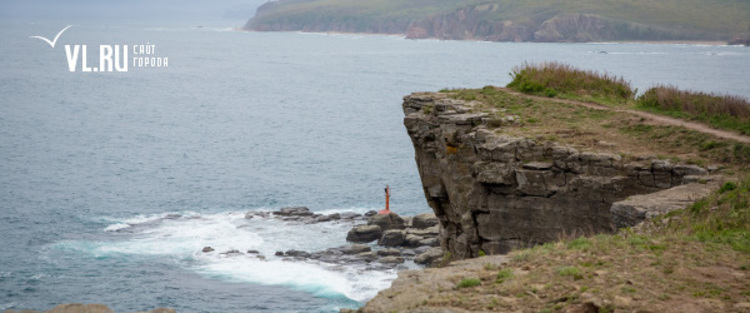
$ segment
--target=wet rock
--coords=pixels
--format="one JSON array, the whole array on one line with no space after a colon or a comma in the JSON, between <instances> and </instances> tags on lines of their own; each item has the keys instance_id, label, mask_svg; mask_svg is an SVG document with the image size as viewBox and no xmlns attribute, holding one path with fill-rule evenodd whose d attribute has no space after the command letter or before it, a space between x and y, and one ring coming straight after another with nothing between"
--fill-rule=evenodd
<instances>
[{"instance_id":1,"label":"wet rock","mask_svg":"<svg viewBox=\"0 0 750 313\"><path fill-rule=\"evenodd\" d=\"M203 252L205 253L212 252L215 250L212 247L208 246L207 246L203 248L202 251Z\"/></svg>"},{"instance_id":2,"label":"wet rock","mask_svg":"<svg viewBox=\"0 0 750 313\"><path fill-rule=\"evenodd\" d=\"M405 239L405 231L396 229L391 229L384 231L383 235L378 244L385 246L398 246L402 245Z\"/></svg>"},{"instance_id":3,"label":"wet rock","mask_svg":"<svg viewBox=\"0 0 750 313\"><path fill-rule=\"evenodd\" d=\"M394 213L390 213L388 214L378 214L370 217L368 221L368 225L378 225L384 231L392 229L404 229L405 225L404 220L398 215Z\"/></svg>"},{"instance_id":4,"label":"wet rock","mask_svg":"<svg viewBox=\"0 0 750 313\"><path fill-rule=\"evenodd\" d=\"M350 212L339 213L340 219L353 219L361 217L363 215L351 212Z\"/></svg>"},{"instance_id":5,"label":"wet rock","mask_svg":"<svg viewBox=\"0 0 750 313\"><path fill-rule=\"evenodd\" d=\"M425 252L418 255L413 261L417 264L429 265L442 258L444 254L442 250L438 248L429 248Z\"/></svg>"},{"instance_id":6,"label":"wet rock","mask_svg":"<svg viewBox=\"0 0 750 313\"><path fill-rule=\"evenodd\" d=\"M423 237L412 234L408 234L405 238L403 243L405 246L414 247L419 246L421 241L425 239Z\"/></svg>"},{"instance_id":7,"label":"wet rock","mask_svg":"<svg viewBox=\"0 0 750 313\"><path fill-rule=\"evenodd\" d=\"M367 245L361 244L354 244L346 246L345 246L338 249L341 253L346 254L358 254L371 251L371 247Z\"/></svg>"},{"instance_id":8,"label":"wet rock","mask_svg":"<svg viewBox=\"0 0 750 313\"><path fill-rule=\"evenodd\" d=\"M314 217L311 222L318 223L324 222L328 222L332 220L328 215L323 215L315 217Z\"/></svg>"},{"instance_id":9,"label":"wet rock","mask_svg":"<svg viewBox=\"0 0 750 313\"><path fill-rule=\"evenodd\" d=\"M377 251L377 255L380 256L384 257L389 256L401 256L401 252L397 249L393 248L386 248Z\"/></svg>"},{"instance_id":10,"label":"wet rock","mask_svg":"<svg viewBox=\"0 0 750 313\"><path fill-rule=\"evenodd\" d=\"M242 255L243 253L238 250L234 249L226 251L222 253L221 254L221 255L230 256Z\"/></svg>"},{"instance_id":11,"label":"wet rock","mask_svg":"<svg viewBox=\"0 0 750 313\"><path fill-rule=\"evenodd\" d=\"M426 252L430 247L425 246L422 246L418 247L413 250L416 255L418 255Z\"/></svg>"},{"instance_id":12,"label":"wet rock","mask_svg":"<svg viewBox=\"0 0 750 313\"><path fill-rule=\"evenodd\" d=\"M311 216L315 214L306 207L302 206L300 207L284 207L277 211L273 211L274 215L283 216L295 216L299 217L306 216Z\"/></svg>"},{"instance_id":13,"label":"wet rock","mask_svg":"<svg viewBox=\"0 0 750 313\"><path fill-rule=\"evenodd\" d=\"M379 257L378 256L375 252L371 251L367 252L360 253L356 255L357 257L358 258L367 262L370 262L375 260Z\"/></svg>"},{"instance_id":14,"label":"wet rock","mask_svg":"<svg viewBox=\"0 0 750 313\"><path fill-rule=\"evenodd\" d=\"M247 250L247 253L250 254L259 254L259 251L257 250Z\"/></svg>"},{"instance_id":15,"label":"wet rock","mask_svg":"<svg viewBox=\"0 0 750 313\"><path fill-rule=\"evenodd\" d=\"M439 220L434 213L425 213L416 215L412 219L412 228L423 229L435 226L439 224Z\"/></svg>"},{"instance_id":16,"label":"wet rock","mask_svg":"<svg viewBox=\"0 0 750 313\"><path fill-rule=\"evenodd\" d=\"M275 254L275 256L283 256L284 254L284 252L282 251L276 251Z\"/></svg>"},{"instance_id":17,"label":"wet rock","mask_svg":"<svg viewBox=\"0 0 750 313\"><path fill-rule=\"evenodd\" d=\"M381 227L377 225L359 225L354 228L348 232L346 240L351 242L364 243L371 242L380 238L382 233Z\"/></svg>"},{"instance_id":18,"label":"wet rock","mask_svg":"<svg viewBox=\"0 0 750 313\"><path fill-rule=\"evenodd\" d=\"M246 219L251 219L255 217L263 218L267 218L271 215L270 214L269 212L257 211L253 211L246 213L245 218Z\"/></svg>"},{"instance_id":19,"label":"wet rock","mask_svg":"<svg viewBox=\"0 0 750 313\"><path fill-rule=\"evenodd\" d=\"M378 214L378 212L374 210L371 210L367 212L363 215L366 217L370 217Z\"/></svg>"},{"instance_id":20,"label":"wet rock","mask_svg":"<svg viewBox=\"0 0 750 313\"><path fill-rule=\"evenodd\" d=\"M419 245L422 246L429 246L434 247L439 246L439 241L436 239L438 238L429 238L419 241Z\"/></svg>"},{"instance_id":21,"label":"wet rock","mask_svg":"<svg viewBox=\"0 0 750 313\"><path fill-rule=\"evenodd\" d=\"M167 220L171 220L178 219L182 217L182 215L178 214L167 214L163 219Z\"/></svg>"},{"instance_id":22,"label":"wet rock","mask_svg":"<svg viewBox=\"0 0 750 313\"><path fill-rule=\"evenodd\" d=\"M304 251L292 249L287 251L284 254L285 256L301 258L308 258L311 256L310 253Z\"/></svg>"},{"instance_id":23,"label":"wet rock","mask_svg":"<svg viewBox=\"0 0 750 313\"><path fill-rule=\"evenodd\" d=\"M405 249L401 251L401 255L405 256L406 257L414 257L416 254L414 250L410 249Z\"/></svg>"},{"instance_id":24,"label":"wet rock","mask_svg":"<svg viewBox=\"0 0 750 313\"><path fill-rule=\"evenodd\" d=\"M383 257L378 260L379 263L388 264L400 264L405 262L405 260L403 257L393 256L386 256L388 257Z\"/></svg>"}]
</instances>

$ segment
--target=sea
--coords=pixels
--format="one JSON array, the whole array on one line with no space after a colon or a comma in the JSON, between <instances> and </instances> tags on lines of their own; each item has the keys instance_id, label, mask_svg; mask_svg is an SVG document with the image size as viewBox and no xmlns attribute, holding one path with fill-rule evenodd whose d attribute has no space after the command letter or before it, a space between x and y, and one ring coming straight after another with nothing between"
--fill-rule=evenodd
<instances>
[{"instance_id":1,"label":"sea","mask_svg":"<svg viewBox=\"0 0 750 313\"><path fill-rule=\"evenodd\" d=\"M391 186L391 210L406 216L429 212L414 159L414 150L402 122L401 98L411 92L508 84L512 69L527 62L557 61L626 78L641 92L658 83L686 89L750 97L750 48L718 45L615 43L506 43L467 41L409 40L398 36L322 33L238 31L235 25L93 20L28 20L0 19L0 309L47 310L62 302L103 303L120 313L168 306L180 312L336 312L341 308L357 308L389 286L399 269L373 270L360 266L336 267L312 261L285 261L273 252L293 249L316 251L343 245L352 222L305 224L268 219L244 219L249 211L272 211L287 206L306 206L317 213L365 212L384 208L383 187ZM207 245L219 251L257 249L267 260L200 252ZM100 57L117 50L112 61L128 62L127 72L100 66ZM63 27L73 24L58 37L54 47L34 35L52 39ZM137 66L147 60L156 67Z\"/></svg>"}]
</instances>

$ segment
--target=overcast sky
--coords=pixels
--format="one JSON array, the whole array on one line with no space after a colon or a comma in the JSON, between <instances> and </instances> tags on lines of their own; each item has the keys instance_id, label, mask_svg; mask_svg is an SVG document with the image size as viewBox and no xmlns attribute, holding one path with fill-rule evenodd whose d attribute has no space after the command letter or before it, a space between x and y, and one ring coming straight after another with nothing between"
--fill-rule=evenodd
<instances>
[{"instance_id":1,"label":"overcast sky","mask_svg":"<svg viewBox=\"0 0 750 313\"><path fill-rule=\"evenodd\" d=\"M145 19L183 20L187 19L202 20L212 20L225 18L240 19L250 19L258 6L266 2L267 0L133 0L124 1L108 0L0 0L0 16L7 18L112 18Z\"/></svg>"}]
</instances>

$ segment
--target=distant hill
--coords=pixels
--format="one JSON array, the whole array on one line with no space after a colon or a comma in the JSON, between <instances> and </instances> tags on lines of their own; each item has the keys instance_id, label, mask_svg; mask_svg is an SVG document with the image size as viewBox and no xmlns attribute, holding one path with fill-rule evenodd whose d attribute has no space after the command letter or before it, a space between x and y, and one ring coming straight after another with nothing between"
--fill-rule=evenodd
<instances>
[{"instance_id":1,"label":"distant hill","mask_svg":"<svg viewBox=\"0 0 750 313\"><path fill-rule=\"evenodd\" d=\"M445 0L280 0L266 3L257 10L256 15L243 27L248 30L267 31L295 31L402 34L409 38L430 38L464 40L566 42L609 41L716 40L724 41L747 38L750 33L750 1L746 0L469 0L465 1Z\"/></svg>"}]
</instances>

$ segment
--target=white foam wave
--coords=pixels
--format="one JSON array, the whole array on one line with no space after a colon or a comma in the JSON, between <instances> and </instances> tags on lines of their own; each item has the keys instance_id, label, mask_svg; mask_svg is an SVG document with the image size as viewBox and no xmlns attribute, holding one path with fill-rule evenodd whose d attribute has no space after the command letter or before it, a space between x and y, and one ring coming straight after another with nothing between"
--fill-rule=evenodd
<instances>
[{"instance_id":1,"label":"white foam wave","mask_svg":"<svg viewBox=\"0 0 750 313\"><path fill-rule=\"evenodd\" d=\"M106 232L113 232L127 228L131 227L131 225L126 223L116 223L108 226L103 230Z\"/></svg>"},{"instance_id":2,"label":"white foam wave","mask_svg":"<svg viewBox=\"0 0 750 313\"><path fill-rule=\"evenodd\" d=\"M375 296L378 291L388 287L390 283L397 275L394 270L380 271L366 270L353 265L348 268L336 270L325 264L297 261L286 261L278 259L263 261L247 257L225 258L209 258L204 263L196 268L197 272L210 277L240 282L250 282L260 284L281 285L304 291L322 297L334 297L343 296L358 301L365 301Z\"/></svg>"},{"instance_id":3,"label":"white foam wave","mask_svg":"<svg viewBox=\"0 0 750 313\"><path fill-rule=\"evenodd\" d=\"M116 253L129 254L171 255L188 257L206 246L229 250L234 249L251 249L262 245L263 239L249 229L236 227L244 220L244 215L232 213L208 215L200 217L196 215L172 219L166 219L171 214L165 214L159 218L137 218L129 220L127 224L136 228L145 223L149 226L138 230L139 235L127 241L114 242L94 248L94 254L105 255ZM106 227L110 229L116 228L123 224L114 224ZM133 223L134 220L146 220L142 223ZM148 224L159 220L158 224Z\"/></svg>"},{"instance_id":4,"label":"white foam wave","mask_svg":"<svg viewBox=\"0 0 750 313\"><path fill-rule=\"evenodd\" d=\"M18 305L18 302L10 302L8 303L0 304L0 311L2 311L14 308L15 307Z\"/></svg>"},{"instance_id":5,"label":"white foam wave","mask_svg":"<svg viewBox=\"0 0 750 313\"><path fill-rule=\"evenodd\" d=\"M365 270L362 265L337 266L313 261L289 261L275 256L275 252L293 249L315 252L347 244L345 240L346 234L354 223L351 219L311 224L307 224L257 216L251 219L244 219L245 212L228 212L200 215L193 212L169 212L161 214L141 215L123 219L106 219L112 223L103 229L113 235L112 242L71 241L58 243L59 248L84 251L98 258L118 257L122 255L166 256L178 260L184 267L211 278L260 284L283 285L323 297L345 297L358 301L364 301L374 297L379 290L387 288L396 275L395 270ZM332 209L316 212L322 214L352 212L362 214L372 209L362 207ZM256 250L267 259L261 260L245 251ZM237 250L244 254L231 256L224 253L231 250ZM207 245L215 250L206 254L201 251ZM125 233L117 231L127 229Z\"/></svg>"}]
</instances>

